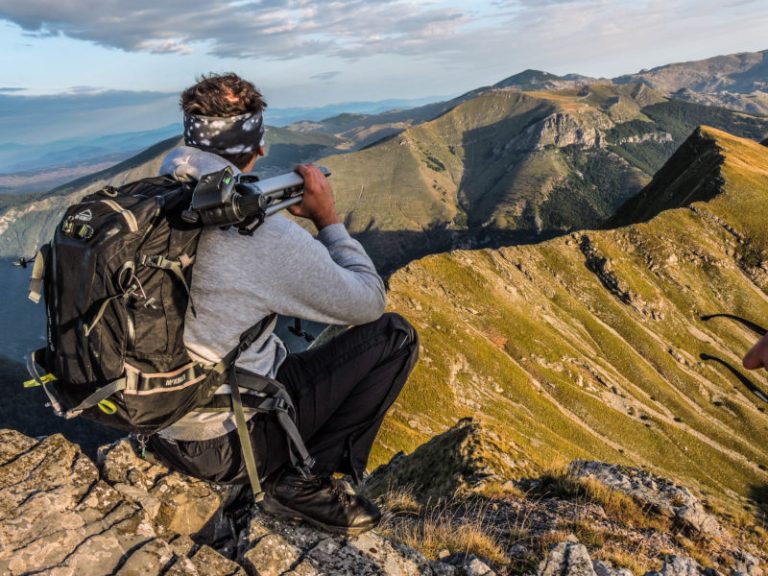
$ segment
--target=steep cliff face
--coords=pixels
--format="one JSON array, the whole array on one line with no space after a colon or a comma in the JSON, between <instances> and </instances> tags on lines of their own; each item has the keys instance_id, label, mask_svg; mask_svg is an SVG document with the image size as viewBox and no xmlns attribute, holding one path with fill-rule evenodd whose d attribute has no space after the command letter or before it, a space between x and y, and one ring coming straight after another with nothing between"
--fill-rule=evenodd
<instances>
[{"instance_id":1,"label":"steep cliff face","mask_svg":"<svg viewBox=\"0 0 768 576\"><path fill-rule=\"evenodd\" d=\"M701 360L701 352L720 357L736 367L755 337L739 325L723 320L701 321L699 315L728 311L765 324L768 313L768 229L765 218L768 195L768 149L755 142L702 127L640 197L622 212L624 218L649 221L611 230L582 232L534 245L476 251L458 251L413 262L391 278L391 307L413 320L422 335L423 357L383 432L379 455L382 460L401 446L413 447L461 416L484 414L510 454L534 468L579 458L643 466L702 490L712 507L756 524L767 510L768 453L760 439L768 426L764 403L721 365ZM765 373L750 375L759 388L768 390Z\"/></svg>"}]
</instances>

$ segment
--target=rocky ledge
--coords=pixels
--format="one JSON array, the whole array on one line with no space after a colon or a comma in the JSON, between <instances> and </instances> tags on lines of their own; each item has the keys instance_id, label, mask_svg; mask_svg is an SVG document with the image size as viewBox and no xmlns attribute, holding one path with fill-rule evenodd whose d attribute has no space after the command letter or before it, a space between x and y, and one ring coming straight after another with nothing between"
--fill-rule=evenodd
<instances>
[{"instance_id":1,"label":"rocky ledge","mask_svg":"<svg viewBox=\"0 0 768 576\"><path fill-rule=\"evenodd\" d=\"M717 543L709 548L718 559L692 558L674 542L674 534L660 534L645 526L633 530L613 523L598 501L569 501L565 493L550 497L536 485L548 482L528 479L529 493L520 493L521 477L533 474L522 460L500 452L500 438L469 419L408 455L401 455L375 473L365 489L379 498L388 513L381 529L353 538L333 536L302 524L280 521L259 512L243 489L214 485L187 478L137 456L127 439L101 448L97 464L84 455L78 446L57 435L35 440L13 430L0 430L0 573L12 575L150 575L263 576L376 575L493 576L497 574L537 574L547 576L709 575L762 576L761 555L728 545L729 534L716 518L708 514L690 491L639 470L594 462L573 462L567 476L572 484L588 479L652 507L684 529ZM654 570L634 571L611 560L595 536L600 530L660 552L654 558ZM405 513L392 501L392 488L409 485L412 504ZM473 526L473 539L455 539ZM436 534L447 525L449 530L442 541ZM407 499L398 489L400 508Z\"/></svg>"},{"instance_id":2,"label":"rocky ledge","mask_svg":"<svg viewBox=\"0 0 768 576\"><path fill-rule=\"evenodd\" d=\"M136 456L127 439L101 449L98 467L78 447L57 434L38 441L11 430L2 430L0 440L0 574L101 575L188 575L229 576L250 574L259 576L341 574L382 574L403 575L456 573L453 566L427 561L424 557L373 532L354 538L335 537L302 525L278 522L251 508L237 489L216 486L184 477Z\"/></svg>"}]
</instances>

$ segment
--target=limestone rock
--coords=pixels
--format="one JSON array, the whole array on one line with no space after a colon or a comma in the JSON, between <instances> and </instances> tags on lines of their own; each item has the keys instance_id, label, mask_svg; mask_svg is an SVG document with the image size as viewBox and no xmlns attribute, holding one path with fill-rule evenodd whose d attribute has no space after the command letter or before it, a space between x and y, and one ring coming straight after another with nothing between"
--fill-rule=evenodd
<instances>
[{"instance_id":1,"label":"limestone rock","mask_svg":"<svg viewBox=\"0 0 768 576\"><path fill-rule=\"evenodd\" d=\"M763 576L764 572L760 565L760 561L754 556L744 551L739 551L735 556L734 560L735 560L733 571L734 576L738 576L740 574L746 576Z\"/></svg>"},{"instance_id":2,"label":"limestone rock","mask_svg":"<svg viewBox=\"0 0 768 576\"><path fill-rule=\"evenodd\" d=\"M142 574L159 574L173 554L167 543L159 540L149 519L139 506L123 500L118 492L99 479L98 469L77 447L57 433L38 442L12 430L1 430L0 436L0 506L0 573L12 575L37 571L58 576L81 574L97 575L119 573L124 575L137 574L135 567L140 561Z\"/></svg>"},{"instance_id":3,"label":"limestone rock","mask_svg":"<svg viewBox=\"0 0 768 576\"><path fill-rule=\"evenodd\" d=\"M202 546L191 558L182 556L177 559L163 576L246 576L245 571L237 564L225 558L208 546Z\"/></svg>"},{"instance_id":4,"label":"limestone rock","mask_svg":"<svg viewBox=\"0 0 768 576\"><path fill-rule=\"evenodd\" d=\"M589 553L584 545L568 542L562 542L550 550L549 554L542 562L539 567L538 576L597 576L592 563Z\"/></svg>"},{"instance_id":5,"label":"limestone rock","mask_svg":"<svg viewBox=\"0 0 768 576\"><path fill-rule=\"evenodd\" d=\"M245 571L236 563L227 559L208 546L202 546L191 558L191 560L198 570L201 575L212 576L245 576Z\"/></svg>"},{"instance_id":6,"label":"limestone rock","mask_svg":"<svg viewBox=\"0 0 768 576\"><path fill-rule=\"evenodd\" d=\"M429 565L432 570L433 576L459 576L460 572L458 567L443 562L437 561L432 561Z\"/></svg>"},{"instance_id":7,"label":"limestone rock","mask_svg":"<svg viewBox=\"0 0 768 576\"><path fill-rule=\"evenodd\" d=\"M615 490L628 494L640 502L651 506L660 512L668 514L686 528L703 535L711 537L722 535L723 530L717 519L705 510L703 502L688 489L664 478L656 476L641 469L598 462L577 460L570 464L570 473L577 478L591 478Z\"/></svg>"},{"instance_id":8,"label":"limestone rock","mask_svg":"<svg viewBox=\"0 0 768 576\"><path fill-rule=\"evenodd\" d=\"M421 500L450 497L455 494L468 493L492 481L497 482L512 478L516 468L525 466L524 462L513 458L505 452L496 436L472 419L468 418L460 421L452 428L417 448L411 455L397 455L391 462L376 469L366 484L366 492L376 496L384 493L392 486L407 486L413 489L414 495Z\"/></svg>"},{"instance_id":9,"label":"limestone rock","mask_svg":"<svg viewBox=\"0 0 768 576\"><path fill-rule=\"evenodd\" d=\"M450 567L443 571L441 563L431 563L415 551L391 542L374 532L370 532L354 537L333 536L303 524L284 522L255 511L251 518L248 530L241 536L239 560L250 576L292 576L347 575L351 576L382 575L390 576L447 575L452 573Z\"/></svg>"},{"instance_id":10,"label":"limestone rock","mask_svg":"<svg viewBox=\"0 0 768 576\"><path fill-rule=\"evenodd\" d=\"M496 576L496 572L492 569L483 561L479 558L475 556L470 556L468 560L465 564L464 569L466 576Z\"/></svg>"},{"instance_id":11,"label":"limestone rock","mask_svg":"<svg viewBox=\"0 0 768 576\"><path fill-rule=\"evenodd\" d=\"M456 553L442 557L442 566L450 566L460 574L467 576L496 576L497 574L484 560L473 554Z\"/></svg>"},{"instance_id":12,"label":"limestone rock","mask_svg":"<svg viewBox=\"0 0 768 576\"><path fill-rule=\"evenodd\" d=\"M287 542L281 535L272 533L264 536L257 540L251 549L243 554L243 564L250 573L262 576L278 576L291 570L293 566L298 564L303 551Z\"/></svg>"},{"instance_id":13,"label":"limestone rock","mask_svg":"<svg viewBox=\"0 0 768 576\"><path fill-rule=\"evenodd\" d=\"M214 516L221 506L222 498L209 484L169 471L163 466L138 457L127 438L99 449L99 459L103 478L108 482L127 500L138 504L157 526L160 532L166 534L173 533L190 535L198 533Z\"/></svg>"},{"instance_id":14,"label":"limestone rock","mask_svg":"<svg viewBox=\"0 0 768 576\"><path fill-rule=\"evenodd\" d=\"M609 562L604 562L596 559L593 563L593 568L597 576L633 576L632 572L625 568L616 568Z\"/></svg>"},{"instance_id":15,"label":"limestone rock","mask_svg":"<svg viewBox=\"0 0 768 576\"><path fill-rule=\"evenodd\" d=\"M703 570L696 561L690 558L678 556L668 556L664 558L664 563L660 573L655 573L661 576L702 576ZM648 576L654 573L650 573L645 576Z\"/></svg>"}]
</instances>

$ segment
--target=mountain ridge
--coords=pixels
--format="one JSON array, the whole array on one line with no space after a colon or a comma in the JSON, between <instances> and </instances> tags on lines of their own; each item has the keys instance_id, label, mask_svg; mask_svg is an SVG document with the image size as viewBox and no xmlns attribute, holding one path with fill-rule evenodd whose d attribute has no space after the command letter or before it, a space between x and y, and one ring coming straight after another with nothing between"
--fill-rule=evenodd
<instances>
[{"instance_id":1,"label":"mountain ridge","mask_svg":"<svg viewBox=\"0 0 768 576\"><path fill-rule=\"evenodd\" d=\"M764 488L768 483L768 452L752 439L768 428L765 407L728 372L699 359L700 352L723 357L735 366L754 338L736 324L701 322L698 315L726 311L757 320L768 317L768 230L762 217L768 197L768 148L705 126L692 135L683 147L725 155L716 165L722 178L717 195L658 213L654 219L609 230L585 231L531 245L433 255L410 264L390 278L391 309L408 315L421 334L424 356L392 415L385 424L377 459L390 454L394 446L413 447L458 417L481 413L522 470L547 466L561 459L586 458L645 467L699 488L722 515L743 514L743 506L760 519L768 509ZM764 374L752 375L763 389L768 388ZM699 173L702 180L711 179L711 169Z\"/></svg>"}]
</instances>

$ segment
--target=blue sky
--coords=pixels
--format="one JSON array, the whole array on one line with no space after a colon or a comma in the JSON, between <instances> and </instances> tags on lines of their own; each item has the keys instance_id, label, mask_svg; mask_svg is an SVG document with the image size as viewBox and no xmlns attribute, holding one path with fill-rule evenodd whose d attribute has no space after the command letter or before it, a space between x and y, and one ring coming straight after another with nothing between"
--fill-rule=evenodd
<instances>
[{"instance_id":1,"label":"blue sky","mask_svg":"<svg viewBox=\"0 0 768 576\"><path fill-rule=\"evenodd\" d=\"M668 0L664 1L578 0L367 0L280 1L154 0L0 0L0 93L6 97L0 106L23 96L67 94L76 99L94 97L107 91L153 91L172 95L191 83L198 74L211 71L235 71L257 83L273 107L318 106L336 102L453 95L495 82L529 67L560 74L574 72L594 76L610 77L672 62L705 58L719 54L768 49L768 3L764 0ZM174 113L173 97L158 97L155 109L144 101L133 119L135 130L149 128Z\"/></svg>"}]
</instances>

